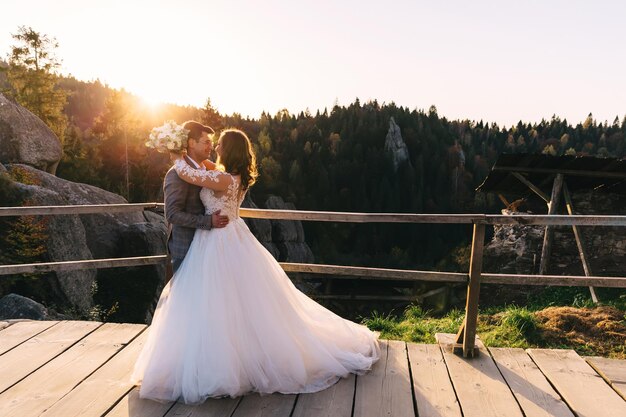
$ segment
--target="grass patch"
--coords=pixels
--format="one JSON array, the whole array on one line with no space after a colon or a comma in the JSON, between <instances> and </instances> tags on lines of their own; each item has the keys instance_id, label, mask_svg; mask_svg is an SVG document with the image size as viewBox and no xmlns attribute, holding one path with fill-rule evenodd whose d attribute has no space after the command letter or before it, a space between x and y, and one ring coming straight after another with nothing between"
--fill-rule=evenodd
<instances>
[{"instance_id":1,"label":"grass patch","mask_svg":"<svg viewBox=\"0 0 626 417\"><path fill-rule=\"evenodd\" d=\"M530 307L522 307L511 305L499 308L493 307L483 310L479 316L477 331L485 345L493 347L532 348L550 348L573 349L582 355L594 355L626 359L626 318L624 310L611 306L575 307L570 306L560 307L554 306L536 310ZM463 320L464 310L453 310L440 317L434 317L419 307L411 305L399 316L374 313L371 317L364 318L362 322L372 330L379 331L381 339L391 339L417 343L436 343L435 333L457 333ZM615 304L620 304L624 300L617 296ZM573 294L567 293L568 298Z\"/></svg>"},{"instance_id":2,"label":"grass patch","mask_svg":"<svg viewBox=\"0 0 626 417\"><path fill-rule=\"evenodd\" d=\"M539 340L538 329L538 321L534 313L525 307L509 306L504 311L489 315L484 315L479 318L479 325L477 330L484 342L488 346L510 347L527 348Z\"/></svg>"},{"instance_id":3,"label":"grass patch","mask_svg":"<svg viewBox=\"0 0 626 417\"><path fill-rule=\"evenodd\" d=\"M464 312L460 310L452 310L444 316L439 318L431 317L418 306L413 305L406 308L401 317L390 315L385 316L375 313L370 317L366 318L361 321L372 330L380 332L383 339L396 339L419 343L436 343L435 336L436 333L456 333L463 320Z\"/></svg>"}]
</instances>

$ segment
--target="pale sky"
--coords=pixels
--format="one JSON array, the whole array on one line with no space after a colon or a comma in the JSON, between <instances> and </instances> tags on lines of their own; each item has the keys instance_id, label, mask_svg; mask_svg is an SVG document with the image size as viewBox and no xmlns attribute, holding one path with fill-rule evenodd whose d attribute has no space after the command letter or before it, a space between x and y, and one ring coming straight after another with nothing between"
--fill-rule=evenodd
<instances>
[{"instance_id":1,"label":"pale sky","mask_svg":"<svg viewBox=\"0 0 626 417\"><path fill-rule=\"evenodd\" d=\"M19 25L31 26L37 31L56 37L60 45L57 54L63 61L62 72L83 80L99 79L113 88L124 88L151 101L202 106L208 96L219 111L258 118L263 110L273 114L284 107L294 114L309 108L312 112L334 104L347 105L357 97L363 102L371 99L424 110L435 104L440 115L453 119L483 120L509 126L520 120L535 123L554 114L574 124L583 120L590 111L601 122L626 115L626 2L615 0L471 1L267 0L263 1L137 0L1 0L0 5L0 54L5 60Z\"/></svg>"}]
</instances>

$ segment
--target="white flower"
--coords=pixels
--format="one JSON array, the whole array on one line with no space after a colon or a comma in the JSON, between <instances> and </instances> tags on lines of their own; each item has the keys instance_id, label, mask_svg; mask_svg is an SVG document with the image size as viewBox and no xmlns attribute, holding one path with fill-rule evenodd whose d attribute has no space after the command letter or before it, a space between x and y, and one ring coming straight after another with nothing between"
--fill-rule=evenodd
<instances>
[{"instance_id":1,"label":"white flower","mask_svg":"<svg viewBox=\"0 0 626 417\"><path fill-rule=\"evenodd\" d=\"M187 138L189 132L181 126L177 124L174 121L170 120L165 122L162 126L153 128L145 145L150 148L156 149L157 151L162 152L178 150L182 150L186 144Z\"/></svg>"}]
</instances>

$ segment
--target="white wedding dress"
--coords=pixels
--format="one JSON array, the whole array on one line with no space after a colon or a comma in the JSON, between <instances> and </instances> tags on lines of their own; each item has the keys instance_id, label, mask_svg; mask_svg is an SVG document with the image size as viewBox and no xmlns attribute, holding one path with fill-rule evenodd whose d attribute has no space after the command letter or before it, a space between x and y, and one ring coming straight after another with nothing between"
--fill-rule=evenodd
<instances>
[{"instance_id":1,"label":"white wedding dress","mask_svg":"<svg viewBox=\"0 0 626 417\"><path fill-rule=\"evenodd\" d=\"M381 355L376 334L366 327L344 319L315 302L297 289L270 253L258 242L238 213L243 196L239 191L239 177L219 172L219 181L228 181L229 185L223 192L203 188L200 195L208 214L219 209L231 219L227 227L209 230L197 230L188 253L177 272L163 290L151 325L146 343L136 363L132 378L133 382L140 384L140 397L163 401L179 400L189 404L202 403L207 397L238 396L249 392L270 393L309 393L325 389L351 373L361 374L370 369ZM175 166L178 172L193 177L200 175L179 160ZM210 180L217 181L217 170L200 173Z\"/></svg>"}]
</instances>

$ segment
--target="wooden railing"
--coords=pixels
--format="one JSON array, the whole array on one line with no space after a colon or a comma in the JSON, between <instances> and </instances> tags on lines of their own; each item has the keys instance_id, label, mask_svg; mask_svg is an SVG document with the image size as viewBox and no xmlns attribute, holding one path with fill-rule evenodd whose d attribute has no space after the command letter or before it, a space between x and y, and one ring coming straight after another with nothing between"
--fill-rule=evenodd
<instances>
[{"instance_id":1,"label":"wooden railing","mask_svg":"<svg viewBox=\"0 0 626 417\"><path fill-rule=\"evenodd\" d=\"M409 281L429 281L467 283L466 315L453 348L465 357L472 357L476 354L475 341L480 283L539 285L610 287L626 288L626 277L533 275L523 274L499 274L482 272L485 231L487 225L559 225L582 226L626 226L626 216L542 215L432 214L396 214L325 212L313 211L246 209L241 208L240 217L265 219L334 222L367 223L418 223L473 224L473 232L469 273L456 273L435 271L406 270L299 263L280 263L285 272L299 272L332 275L336 277L357 277L364 279ZM166 255L140 257L73 261L12 265L0 265L0 275L134 266L157 264L167 261ZM0 216L89 214L139 211L162 207L161 203L144 203L140 204L126 204L69 206L0 207Z\"/></svg>"}]
</instances>

